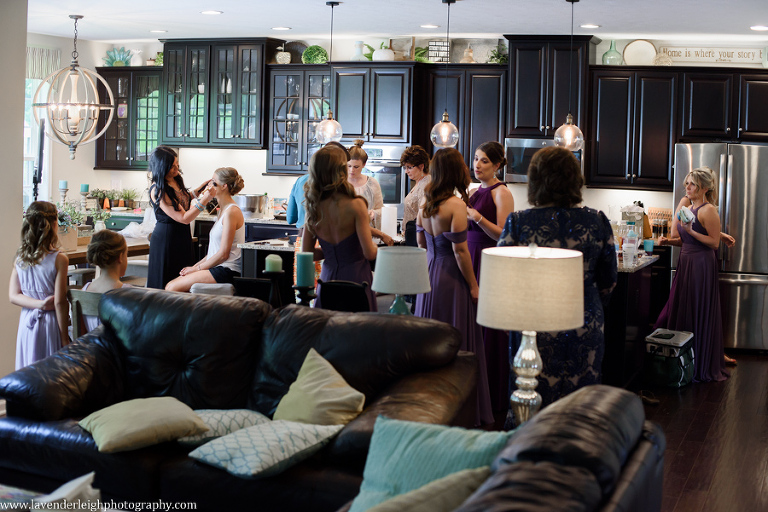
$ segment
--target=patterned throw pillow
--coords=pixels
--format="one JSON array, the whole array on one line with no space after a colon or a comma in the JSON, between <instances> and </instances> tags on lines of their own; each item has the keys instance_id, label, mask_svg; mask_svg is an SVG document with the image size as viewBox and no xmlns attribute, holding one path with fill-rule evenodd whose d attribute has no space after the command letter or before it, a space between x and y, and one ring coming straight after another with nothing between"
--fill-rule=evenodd
<instances>
[{"instance_id":1,"label":"patterned throw pillow","mask_svg":"<svg viewBox=\"0 0 768 512\"><path fill-rule=\"evenodd\" d=\"M282 420L278 420L249 427L211 441L193 450L188 456L225 470L234 475L249 478L270 476L280 473L317 452L335 435L342 429L343 425L322 426L306 424Z\"/></svg>"},{"instance_id":2,"label":"patterned throw pillow","mask_svg":"<svg viewBox=\"0 0 768 512\"><path fill-rule=\"evenodd\" d=\"M203 443L222 436L227 435L238 430L270 421L268 417L258 412L247 409L233 409L229 410L207 409L202 409L194 411L203 421L209 430L201 434L193 436L189 436L178 439L178 442L191 445L199 445Z\"/></svg>"}]
</instances>

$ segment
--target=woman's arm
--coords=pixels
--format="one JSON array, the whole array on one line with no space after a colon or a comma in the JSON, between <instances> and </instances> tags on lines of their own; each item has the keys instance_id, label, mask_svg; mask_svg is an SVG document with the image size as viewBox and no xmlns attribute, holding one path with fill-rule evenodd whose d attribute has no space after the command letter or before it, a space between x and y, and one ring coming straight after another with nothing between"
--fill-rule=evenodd
<instances>
[{"instance_id":1,"label":"woman's arm","mask_svg":"<svg viewBox=\"0 0 768 512\"><path fill-rule=\"evenodd\" d=\"M380 229L381 227L381 217L383 205L383 196L380 185L373 177L369 177L369 185L372 191L373 200L373 204L368 206L372 215L371 219L375 228Z\"/></svg>"},{"instance_id":2,"label":"woman's arm","mask_svg":"<svg viewBox=\"0 0 768 512\"><path fill-rule=\"evenodd\" d=\"M352 200L351 204L355 217L355 227L363 252L365 258L370 261L375 259L377 254L377 247L373 244L371 230L369 220L368 211L363 201L358 198Z\"/></svg>"},{"instance_id":3,"label":"woman's arm","mask_svg":"<svg viewBox=\"0 0 768 512\"><path fill-rule=\"evenodd\" d=\"M683 225L687 233L697 240L709 247L715 250L719 249L721 228L720 219L717 210L714 206L710 207L706 205L698 210L698 220L706 230L706 235L693 230L693 222L688 223ZM709 234L714 232L714 235Z\"/></svg>"},{"instance_id":4,"label":"woman's arm","mask_svg":"<svg viewBox=\"0 0 768 512\"><path fill-rule=\"evenodd\" d=\"M426 238L423 231L417 229L416 236L418 248L426 249ZM416 217L415 222L416 227L423 227L422 210L419 210Z\"/></svg>"},{"instance_id":5,"label":"woman's arm","mask_svg":"<svg viewBox=\"0 0 768 512\"><path fill-rule=\"evenodd\" d=\"M20 282L18 276L15 264L9 282L9 301L14 305L29 309L53 310L54 306L54 295L50 296L45 299L35 299L22 293Z\"/></svg>"},{"instance_id":6,"label":"woman's arm","mask_svg":"<svg viewBox=\"0 0 768 512\"><path fill-rule=\"evenodd\" d=\"M608 219L602 211L598 211L598 215L599 219L598 223L601 227L602 236L600 241L603 245L595 265L595 280L603 306L606 306L611 294L617 283L617 261L613 236L613 232Z\"/></svg>"},{"instance_id":7,"label":"woman's arm","mask_svg":"<svg viewBox=\"0 0 768 512\"><path fill-rule=\"evenodd\" d=\"M374 228L370 228L373 237L377 237L381 239L387 246L391 246L394 244L394 240L389 235L382 231L378 229Z\"/></svg>"},{"instance_id":8,"label":"woman's arm","mask_svg":"<svg viewBox=\"0 0 768 512\"><path fill-rule=\"evenodd\" d=\"M313 253L313 260L318 261L324 259L324 254L321 247L316 247L317 238L309 230L305 228L303 232L302 239L302 252L308 252Z\"/></svg>"},{"instance_id":9,"label":"woman's arm","mask_svg":"<svg viewBox=\"0 0 768 512\"><path fill-rule=\"evenodd\" d=\"M478 284L475 277L467 242L465 241L458 243L452 243L454 255L459 268L465 280L469 286L472 299L476 302L478 300L479 290ZM443 206L450 206L451 222L451 232L457 232L465 231L467 228L467 221L465 205L459 198L451 198L443 203Z\"/></svg>"},{"instance_id":10,"label":"woman's arm","mask_svg":"<svg viewBox=\"0 0 768 512\"><path fill-rule=\"evenodd\" d=\"M62 346L65 346L70 343L70 338L68 333L69 319L69 305L67 299L67 294L68 280L67 276L68 270L68 257L61 252L56 255L55 267L57 271L55 279L54 300L57 322L59 329L61 338Z\"/></svg>"},{"instance_id":11,"label":"woman's arm","mask_svg":"<svg viewBox=\"0 0 768 512\"><path fill-rule=\"evenodd\" d=\"M202 211L195 207L195 199L192 200L189 210L175 210L166 194L159 203L160 208L171 218L175 221L184 224L190 224ZM207 186L200 198L202 205L206 205L215 195L215 189L211 186Z\"/></svg>"}]
</instances>

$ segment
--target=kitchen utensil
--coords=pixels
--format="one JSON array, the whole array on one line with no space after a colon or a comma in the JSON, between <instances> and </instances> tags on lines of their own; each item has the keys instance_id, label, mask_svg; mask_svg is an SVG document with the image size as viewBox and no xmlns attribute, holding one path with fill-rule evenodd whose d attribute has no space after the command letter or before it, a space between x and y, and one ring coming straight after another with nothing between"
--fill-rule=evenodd
<instances>
[{"instance_id":1,"label":"kitchen utensil","mask_svg":"<svg viewBox=\"0 0 768 512\"><path fill-rule=\"evenodd\" d=\"M268 202L268 195L244 194L237 194L232 196L234 201L243 212L248 212L256 214L265 214Z\"/></svg>"}]
</instances>

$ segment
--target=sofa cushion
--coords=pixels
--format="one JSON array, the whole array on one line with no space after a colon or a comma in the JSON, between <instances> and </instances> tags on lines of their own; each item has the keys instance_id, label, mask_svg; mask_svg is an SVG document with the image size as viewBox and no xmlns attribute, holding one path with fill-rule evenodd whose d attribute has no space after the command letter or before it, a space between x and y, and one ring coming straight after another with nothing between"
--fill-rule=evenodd
<instances>
[{"instance_id":1,"label":"sofa cushion","mask_svg":"<svg viewBox=\"0 0 768 512\"><path fill-rule=\"evenodd\" d=\"M254 425L269 422L269 418L259 412L246 409L218 410L210 409L202 409L194 411L208 428L205 432L195 435L182 437L178 439L179 443L190 445L199 445L214 439Z\"/></svg>"},{"instance_id":2,"label":"sofa cushion","mask_svg":"<svg viewBox=\"0 0 768 512\"><path fill-rule=\"evenodd\" d=\"M416 489L430 482L460 470L476 468L489 465L507 442L511 434L506 432L489 432L390 419L380 416L376 422L369 452L364 471L360 492L353 502L350 512L361 512L393 497Z\"/></svg>"},{"instance_id":3,"label":"sofa cushion","mask_svg":"<svg viewBox=\"0 0 768 512\"><path fill-rule=\"evenodd\" d=\"M631 392L603 385L595 385L585 387L551 404L518 429L508 446L501 452L493 464L494 468L521 461L550 461L562 464L582 467L592 472L601 486L603 497L611 493L629 453L635 446L642 432L645 417L641 399Z\"/></svg>"},{"instance_id":4,"label":"sofa cushion","mask_svg":"<svg viewBox=\"0 0 768 512\"><path fill-rule=\"evenodd\" d=\"M310 425L294 422L278 420L249 427L211 441L190 452L190 457L220 468L240 477L264 477L277 474L312 455L322 448L343 426Z\"/></svg>"},{"instance_id":5,"label":"sofa cushion","mask_svg":"<svg viewBox=\"0 0 768 512\"><path fill-rule=\"evenodd\" d=\"M270 305L256 299L240 297L228 297L127 288L122 288L105 293L100 304L100 317L105 326L114 333L125 359L125 379L126 399L156 396L173 396L194 409L228 409L245 407L258 356L263 323L271 311Z\"/></svg>"},{"instance_id":6,"label":"sofa cushion","mask_svg":"<svg viewBox=\"0 0 768 512\"><path fill-rule=\"evenodd\" d=\"M100 451L106 453L133 450L186 436L199 434L209 429L201 419L186 405L172 397L156 397L144 399L136 399L118 403L93 413L79 422L81 427L91 433Z\"/></svg>"},{"instance_id":7,"label":"sofa cushion","mask_svg":"<svg viewBox=\"0 0 768 512\"><path fill-rule=\"evenodd\" d=\"M344 425L356 417L362 412L365 399L364 395L350 386L346 382L330 363L317 353L312 347L306 357L295 382L291 384L288 392L281 400L277 407L273 419L294 421L303 423L325 425Z\"/></svg>"},{"instance_id":8,"label":"sofa cushion","mask_svg":"<svg viewBox=\"0 0 768 512\"><path fill-rule=\"evenodd\" d=\"M342 313L293 305L275 311L265 324L256 371L248 407L270 416L274 414L277 405L297 376L303 360L310 348L314 348L337 370L350 386L364 394L367 401L376 396L387 386L404 375L444 366L454 360L461 344L461 335L456 329L445 323L434 320L402 315L384 315L373 313Z\"/></svg>"}]
</instances>

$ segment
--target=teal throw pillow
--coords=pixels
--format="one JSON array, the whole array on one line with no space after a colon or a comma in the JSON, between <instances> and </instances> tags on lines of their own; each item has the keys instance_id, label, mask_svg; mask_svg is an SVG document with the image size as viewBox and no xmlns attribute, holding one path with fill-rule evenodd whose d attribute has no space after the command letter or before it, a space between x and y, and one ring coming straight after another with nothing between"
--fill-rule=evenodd
<instances>
[{"instance_id":1,"label":"teal throw pillow","mask_svg":"<svg viewBox=\"0 0 768 512\"><path fill-rule=\"evenodd\" d=\"M352 505L350 512L362 512L395 496L406 493L458 471L488 466L507 443L513 432L491 432L397 420L379 416L376 421L364 472L364 479L359 493Z\"/></svg>"},{"instance_id":2,"label":"teal throw pillow","mask_svg":"<svg viewBox=\"0 0 768 512\"><path fill-rule=\"evenodd\" d=\"M211 409L194 410L209 430L201 434L179 438L177 442L192 445L199 445L214 439L251 426L272 421L268 417L256 411L245 409L231 409L227 410Z\"/></svg>"}]
</instances>

